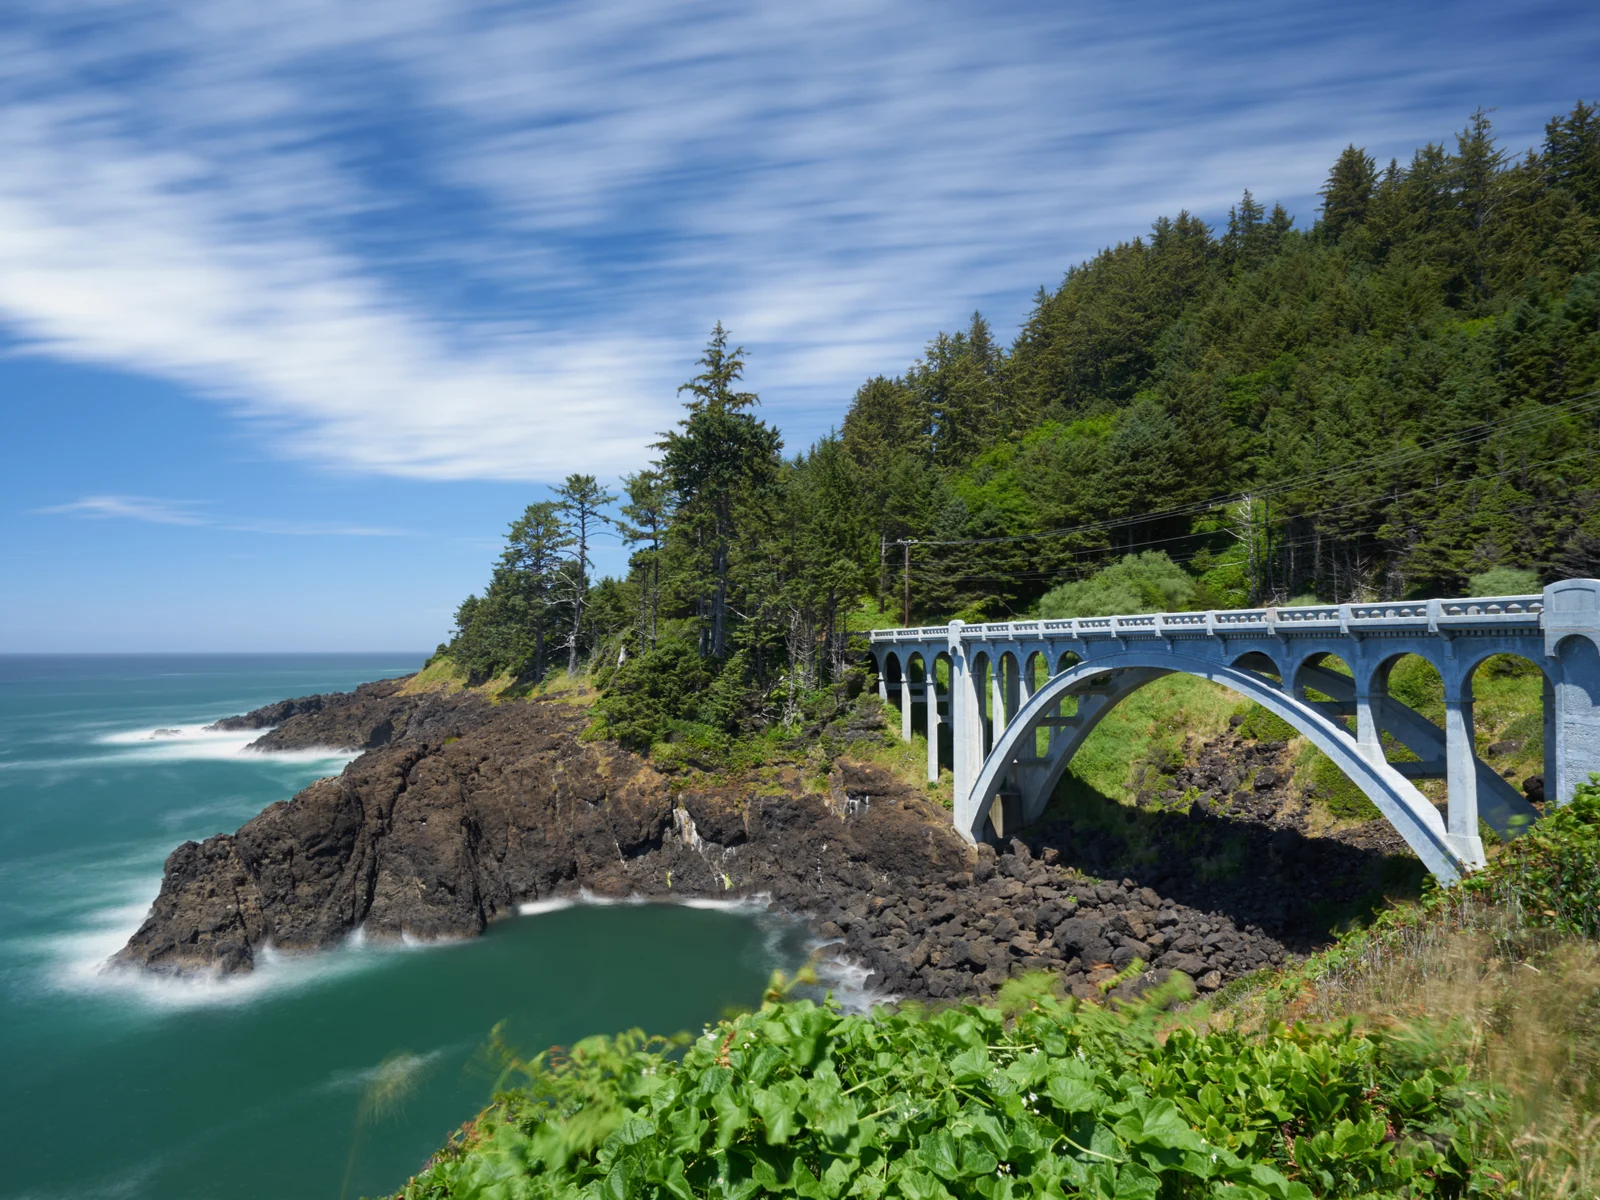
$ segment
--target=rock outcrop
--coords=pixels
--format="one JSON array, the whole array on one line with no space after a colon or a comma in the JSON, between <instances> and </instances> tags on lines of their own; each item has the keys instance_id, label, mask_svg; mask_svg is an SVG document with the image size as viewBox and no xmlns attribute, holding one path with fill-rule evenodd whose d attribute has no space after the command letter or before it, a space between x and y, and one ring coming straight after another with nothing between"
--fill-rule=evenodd
<instances>
[{"instance_id":1,"label":"rock outcrop","mask_svg":"<svg viewBox=\"0 0 1600 1200\"><path fill-rule=\"evenodd\" d=\"M356 751L378 748L408 737L420 741L460 735L462 729L473 726L492 706L475 692L449 696L439 692L406 693L403 689L409 676L362 684L350 693L319 694L281 701L241 715L221 719L207 728L218 730L268 730L249 745L251 749L275 751L316 748Z\"/></svg>"},{"instance_id":2,"label":"rock outcrop","mask_svg":"<svg viewBox=\"0 0 1600 1200\"><path fill-rule=\"evenodd\" d=\"M182 845L168 858L160 896L118 960L161 971L247 971L263 947L307 951L335 944L359 927L369 936L470 937L525 902L587 889L600 894L658 897L765 895L784 910L808 916L829 948L869 967L874 984L896 993L940 998L989 993L1020 970L1050 970L1087 995L1137 958L1158 968L1127 988L1144 986L1175 968L1209 987L1285 957L1285 946L1248 922L1180 904L1130 880L1100 881L1065 866L1055 848L968 847L952 832L946 811L880 769L840 762L823 793L809 788L797 769L754 783L691 788L612 744L581 741L584 714L548 700L491 705L475 695L407 695L385 682L343 696L307 698L285 717L274 705L242 719L279 720L271 745L376 745L343 770L270 807L236 832Z\"/></svg>"}]
</instances>

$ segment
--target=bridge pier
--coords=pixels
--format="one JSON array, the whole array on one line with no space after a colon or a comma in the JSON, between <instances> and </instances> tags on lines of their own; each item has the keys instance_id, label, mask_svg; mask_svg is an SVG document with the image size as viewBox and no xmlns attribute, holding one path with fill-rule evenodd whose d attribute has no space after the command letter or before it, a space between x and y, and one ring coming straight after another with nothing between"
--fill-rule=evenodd
<instances>
[{"instance_id":1,"label":"bridge pier","mask_svg":"<svg viewBox=\"0 0 1600 1200\"><path fill-rule=\"evenodd\" d=\"M1469 680L1447 685L1445 704L1445 722L1447 797L1447 828L1450 842L1463 863L1474 868L1483 866L1485 859L1478 823L1478 762L1475 752L1473 705Z\"/></svg>"}]
</instances>

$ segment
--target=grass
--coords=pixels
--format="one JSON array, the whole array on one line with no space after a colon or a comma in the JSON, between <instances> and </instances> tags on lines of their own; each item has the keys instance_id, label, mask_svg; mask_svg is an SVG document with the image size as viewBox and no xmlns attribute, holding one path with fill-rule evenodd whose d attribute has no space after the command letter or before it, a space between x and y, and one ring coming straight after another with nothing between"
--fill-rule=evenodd
<instances>
[{"instance_id":1,"label":"grass","mask_svg":"<svg viewBox=\"0 0 1600 1200\"><path fill-rule=\"evenodd\" d=\"M434 657L418 672L405 681L399 693L409 695L436 692L453 694L466 689L468 676L467 672L461 668L447 655L439 654Z\"/></svg>"},{"instance_id":2,"label":"grass","mask_svg":"<svg viewBox=\"0 0 1600 1200\"><path fill-rule=\"evenodd\" d=\"M1531 921L1518 903L1485 904L1462 895L1425 916L1413 909L1380 932L1365 934L1312 959L1290 975L1259 979L1241 989L1216 1019L1251 1029L1288 1021L1316 1024L1349 1023L1353 1029L1376 1031L1460 1064L1503 1098L1502 1115L1494 1124L1470 1131L1486 1153L1516 1165L1503 1193L1524 1200L1576 1200L1600 1194L1600 945L1589 939L1550 932Z\"/></svg>"},{"instance_id":3,"label":"grass","mask_svg":"<svg viewBox=\"0 0 1600 1200\"><path fill-rule=\"evenodd\" d=\"M1069 770L1071 776L1095 791L1125 803L1133 804L1138 787L1136 777L1140 766L1183 754L1186 745L1202 743L1220 736L1228 727L1228 719L1246 707L1236 694L1220 686L1192 676L1176 674L1156 680L1125 699L1107 714L1078 750Z\"/></svg>"},{"instance_id":4,"label":"grass","mask_svg":"<svg viewBox=\"0 0 1600 1200\"><path fill-rule=\"evenodd\" d=\"M931 784L927 779L928 742L924 734L914 732L910 742L901 740L897 731L900 719L899 710L892 704L885 704L885 719L889 725L892 736L880 742L858 741L845 746L845 753L853 759L882 768L909 787L924 792L945 808L953 810L953 776L948 768L941 769L939 781Z\"/></svg>"},{"instance_id":5,"label":"grass","mask_svg":"<svg viewBox=\"0 0 1600 1200\"><path fill-rule=\"evenodd\" d=\"M469 685L469 673L446 654L438 654L402 685L399 693L409 695L437 692L452 694L470 690L485 696L493 703L538 697L585 708L593 705L603 693L588 673L569 675L559 667L552 670L537 684L520 681L509 671L475 685Z\"/></svg>"},{"instance_id":6,"label":"grass","mask_svg":"<svg viewBox=\"0 0 1600 1200\"><path fill-rule=\"evenodd\" d=\"M887 596L887 607L880 607L875 597L867 597L862 600L857 607L846 615L846 630L853 632L864 632L881 629L901 628L905 626L898 600Z\"/></svg>"}]
</instances>

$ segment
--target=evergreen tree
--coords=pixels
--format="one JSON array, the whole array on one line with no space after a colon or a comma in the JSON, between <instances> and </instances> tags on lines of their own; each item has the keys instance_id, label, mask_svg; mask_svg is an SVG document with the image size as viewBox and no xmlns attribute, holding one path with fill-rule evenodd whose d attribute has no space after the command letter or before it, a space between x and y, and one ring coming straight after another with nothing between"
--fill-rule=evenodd
<instances>
[{"instance_id":1,"label":"evergreen tree","mask_svg":"<svg viewBox=\"0 0 1600 1200\"><path fill-rule=\"evenodd\" d=\"M558 570L564 553L573 542L557 501L545 501L530 505L510 528L500 563L521 598L526 620L531 627L534 642L533 677L538 680L545 675L547 635L555 599Z\"/></svg>"},{"instance_id":2,"label":"evergreen tree","mask_svg":"<svg viewBox=\"0 0 1600 1200\"><path fill-rule=\"evenodd\" d=\"M1319 193L1322 198L1322 231L1332 241L1337 242L1349 229L1362 225L1366 220L1377 183L1376 161L1365 151L1350 143L1339 156Z\"/></svg>"},{"instance_id":3,"label":"evergreen tree","mask_svg":"<svg viewBox=\"0 0 1600 1200\"><path fill-rule=\"evenodd\" d=\"M699 615L701 652L719 660L727 657L730 580L742 531L737 522L774 478L781 441L777 432L745 410L760 402L755 394L734 390L744 370L743 348L727 349L728 334L718 322L700 362L703 371L678 390L690 393L679 428L662 435L660 468L672 492L676 514L674 534L685 551L688 577Z\"/></svg>"},{"instance_id":4,"label":"evergreen tree","mask_svg":"<svg viewBox=\"0 0 1600 1200\"><path fill-rule=\"evenodd\" d=\"M1597 106L1579 101L1570 114L1547 122L1543 161L1546 186L1566 192L1589 217L1600 219L1600 110Z\"/></svg>"},{"instance_id":5,"label":"evergreen tree","mask_svg":"<svg viewBox=\"0 0 1600 1200\"><path fill-rule=\"evenodd\" d=\"M618 524L619 532L626 543L633 545L644 544L644 549L635 552L634 564L642 568L645 576L640 585L639 639L642 646L652 649L657 645L661 592L661 559L662 541L671 515L670 496L662 471L645 470L623 477L628 501L620 510L624 521Z\"/></svg>"},{"instance_id":6,"label":"evergreen tree","mask_svg":"<svg viewBox=\"0 0 1600 1200\"><path fill-rule=\"evenodd\" d=\"M603 510L618 498L599 486L594 476L574 473L555 492L559 498L556 507L568 532L567 544L573 570L563 578L570 592L571 623L568 640L568 673L576 674L582 642L584 613L590 581L591 542L602 528L614 522Z\"/></svg>"}]
</instances>

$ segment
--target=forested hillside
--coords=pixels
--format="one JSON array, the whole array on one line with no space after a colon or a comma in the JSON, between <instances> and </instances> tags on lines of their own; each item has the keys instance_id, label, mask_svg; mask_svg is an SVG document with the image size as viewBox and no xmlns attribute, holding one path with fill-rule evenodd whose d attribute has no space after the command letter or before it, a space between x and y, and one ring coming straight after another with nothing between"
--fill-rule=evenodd
<instances>
[{"instance_id":1,"label":"forested hillside","mask_svg":"<svg viewBox=\"0 0 1600 1200\"><path fill-rule=\"evenodd\" d=\"M1329 169L1318 218L1306 228L1245 192L1220 230L1183 211L1069 271L1056 290L1044 289L1009 349L978 313L962 331L935 335L918 361L863 383L834 434L790 458L741 383L745 357L718 325L684 394L686 411L650 468L628 478L618 507L590 476L573 475L554 502L533 505L515 524L487 591L462 605L448 655L474 675L539 679L555 662L603 668L602 716L622 740L647 745L679 718L730 731L794 716L847 663L849 622L898 623L906 590L912 618L995 617L1082 605L1093 588L1049 592L1114 565L1123 582L1097 592L1151 607L1209 607L1273 601L1449 594L1487 570L1511 567L1545 580L1600 571L1600 108L1583 103L1548 123L1542 145L1518 157L1498 145L1481 111L1451 140L1382 166L1353 145ZM627 578L591 580L590 543L601 522L614 522L634 549Z\"/></svg>"}]
</instances>

